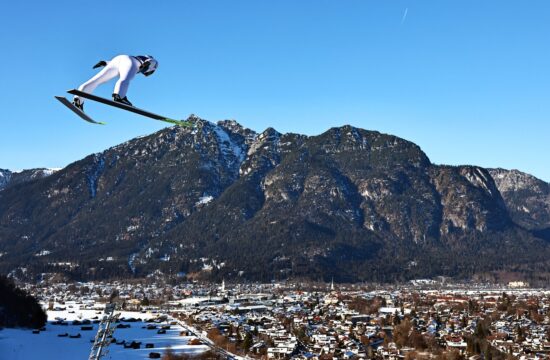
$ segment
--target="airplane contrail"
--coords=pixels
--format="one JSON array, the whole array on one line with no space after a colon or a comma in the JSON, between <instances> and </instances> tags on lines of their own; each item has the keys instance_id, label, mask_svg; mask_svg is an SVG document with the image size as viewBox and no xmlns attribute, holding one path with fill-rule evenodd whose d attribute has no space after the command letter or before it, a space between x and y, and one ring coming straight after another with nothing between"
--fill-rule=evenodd
<instances>
[{"instance_id":1,"label":"airplane contrail","mask_svg":"<svg viewBox=\"0 0 550 360\"><path fill-rule=\"evenodd\" d=\"M408 8L406 8L402 17L401 24L405 24L404 23L406 20L408 12Z\"/></svg>"}]
</instances>

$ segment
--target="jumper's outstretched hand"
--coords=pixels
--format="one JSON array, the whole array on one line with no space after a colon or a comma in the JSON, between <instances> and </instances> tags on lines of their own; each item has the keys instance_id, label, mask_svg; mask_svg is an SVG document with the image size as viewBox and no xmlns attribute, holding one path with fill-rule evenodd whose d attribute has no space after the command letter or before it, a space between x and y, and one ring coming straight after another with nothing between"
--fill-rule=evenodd
<instances>
[{"instance_id":1,"label":"jumper's outstretched hand","mask_svg":"<svg viewBox=\"0 0 550 360\"><path fill-rule=\"evenodd\" d=\"M102 61L99 61L95 66L94 64L93 69L100 68L98 67L103 67L107 65L106 61L100 60Z\"/></svg>"}]
</instances>

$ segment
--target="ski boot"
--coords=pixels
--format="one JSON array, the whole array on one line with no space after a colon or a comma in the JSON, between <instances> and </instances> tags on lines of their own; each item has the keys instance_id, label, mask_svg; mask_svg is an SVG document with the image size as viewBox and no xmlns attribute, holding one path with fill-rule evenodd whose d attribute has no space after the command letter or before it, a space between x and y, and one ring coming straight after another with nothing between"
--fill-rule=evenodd
<instances>
[{"instance_id":1,"label":"ski boot","mask_svg":"<svg viewBox=\"0 0 550 360\"><path fill-rule=\"evenodd\" d=\"M112 94L113 100L113 101L121 103L126 105L133 106L131 102L128 100L126 96L123 98L122 98L117 94Z\"/></svg>"},{"instance_id":2,"label":"ski boot","mask_svg":"<svg viewBox=\"0 0 550 360\"><path fill-rule=\"evenodd\" d=\"M72 104L83 112L84 111L83 108L83 101L80 100L80 98L76 98L76 96L73 100Z\"/></svg>"}]
</instances>

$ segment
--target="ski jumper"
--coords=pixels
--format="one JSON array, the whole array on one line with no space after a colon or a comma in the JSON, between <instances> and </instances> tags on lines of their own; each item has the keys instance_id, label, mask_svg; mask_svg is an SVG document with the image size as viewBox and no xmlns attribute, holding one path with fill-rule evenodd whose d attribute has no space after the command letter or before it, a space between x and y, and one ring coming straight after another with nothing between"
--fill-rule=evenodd
<instances>
[{"instance_id":1,"label":"ski jumper","mask_svg":"<svg viewBox=\"0 0 550 360\"><path fill-rule=\"evenodd\" d=\"M81 85L78 90L88 93L92 93L96 87L118 76L119 78L114 87L113 93L118 95L122 98L126 97L129 85L130 82L139 71L142 63L138 58L127 55L118 55L111 60L107 61L107 65L98 73L93 77ZM77 98L83 103L85 98L74 96Z\"/></svg>"}]
</instances>

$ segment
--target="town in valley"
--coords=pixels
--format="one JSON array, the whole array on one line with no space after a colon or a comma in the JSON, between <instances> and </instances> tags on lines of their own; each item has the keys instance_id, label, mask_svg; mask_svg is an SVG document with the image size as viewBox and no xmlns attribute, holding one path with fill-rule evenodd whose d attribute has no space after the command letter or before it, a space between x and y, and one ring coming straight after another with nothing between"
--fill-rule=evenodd
<instances>
[{"instance_id":1,"label":"town in valley","mask_svg":"<svg viewBox=\"0 0 550 360\"><path fill-rule=\"evenodd\" d=\"M19 330L20 341L33 341L47 335L61 348L80 347L81 358L87 357L107 303L114 304L118 315L108 342L109 351L113 359L140 358L185 359L189 358L236 359L534 359L550 358L550 290L528 288L528 284L518 281L503 285L446 283L441 281L419 280L399 285L352 284L283 282L266 284L210 283L190 282L182 283L146 279L142 281L116 282L76 282L72 283L44 281L37 284L19 284L29 293L36 297L49 316L47 325L41 329ZM0 349L8 331L16 330L4 329L0 333Z\"/></svg>"}]
</instances>

